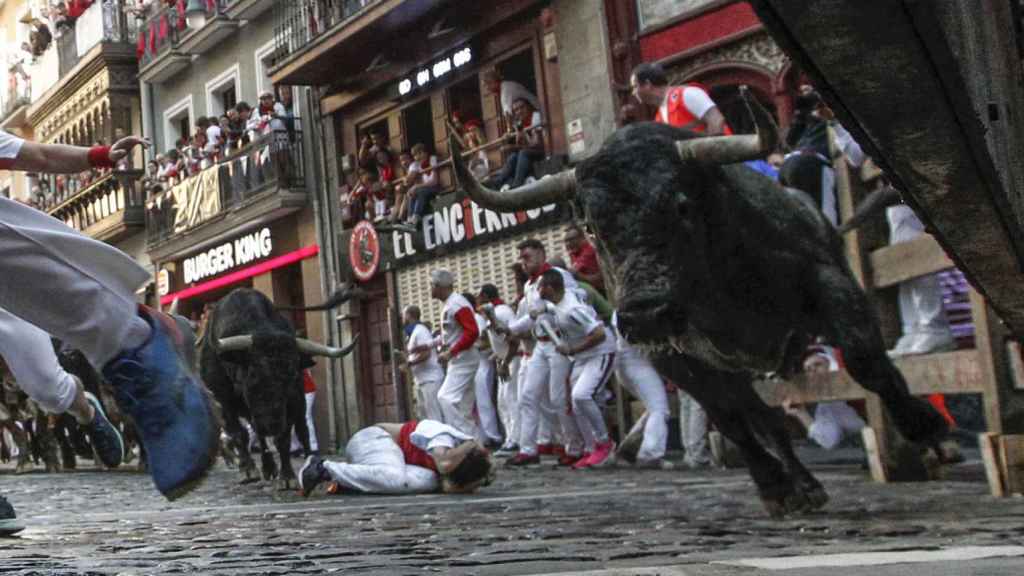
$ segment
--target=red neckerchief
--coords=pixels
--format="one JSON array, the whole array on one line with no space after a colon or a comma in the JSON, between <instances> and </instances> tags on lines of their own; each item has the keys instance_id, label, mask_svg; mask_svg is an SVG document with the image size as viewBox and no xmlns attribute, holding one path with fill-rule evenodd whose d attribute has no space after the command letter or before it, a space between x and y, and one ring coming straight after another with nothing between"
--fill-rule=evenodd
<instances>
[{"instance_id":1,"label":"red neckerchief","mask_svg":"<svg viewBox=\"0 0 1024 576\"><path fill-rule=\"evenodd\" d=\"M420 164L422 170L425 170L431 168L431 163L429 158L419 163Z\"/></svg>"},{"instance_id":2,"label":"red neckerchief","mask_svg":"<svg viewBox=\"0 0 1024 576\"><path fill-rule=\"evenodd\" d=\"M394 170L392 166L388 165L386 166L381 166L379 169L380 179L386 182L391 181L394 177Z\"/></svg>"},{"instance_id":3,"label":"red neckerchief","mask_svg":"<svg viewBox=\"0 0 1024 576\"><path fill-rule=\"evenodd\" d=\"M527 128L531 127L532 123L532 118L533 114L531 113L528 119L523 122L523 128Z\"/></svg>"},{"instance_id":4,"label":"red neckerchief","mask_svg":"<svg viewBox=\"0 0 1024 576\"><path fill-rule=\"evenodd\" d=\"M261 104L259 107L259 116L268 115L272 115L274 108L273 104L269 105L269 107L265 107Z\"/></svg>"},{"instance_id":5,"label":"red neckerchief","mask_svg":"<svg viewBox=\"0 0 1024 576\"><path fill-rule=\"evenodd\" d=\"M530 275L530 283L538 279L543 273L554 268L550 264L545 262L540 268L539 271L535 274Z\"/></svg>"},{"instance_id":6,"label":"red neckerchief","mask_svg":"<svg viewBox=\"0 0 1024 576\"><path fill-rule=\"evenodd\" d=\"M492 305L496 307L502 305L504 305L504 303L500 298L496 298L491 301Z\"/></svg>"}]
</instances>

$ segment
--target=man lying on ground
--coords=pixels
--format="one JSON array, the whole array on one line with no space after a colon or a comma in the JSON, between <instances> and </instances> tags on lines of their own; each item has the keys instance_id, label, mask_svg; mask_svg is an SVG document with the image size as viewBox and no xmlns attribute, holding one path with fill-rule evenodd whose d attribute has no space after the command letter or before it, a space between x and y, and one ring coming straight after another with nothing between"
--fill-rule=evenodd
<instances>
[{"instance_id":1,"label":"man lying on ground","mask_svg":"<svg viewBox=\"0 0 1024 576\"><path fill-rule=\"evenodd\" d=\"M489 453L470 436L452 427L433 420L412 421L403 423L380 423L361 430L352 437L346 447L347 462L330 462L319 456L310 456L298 474L302 496L308 496L320 483L331 480L338 484L341 489L361 493L386 494L414 494L441 491L447 493L472 493L482 485L489 485L493 479L493 468Z\"/></svg>"}]
</instances>

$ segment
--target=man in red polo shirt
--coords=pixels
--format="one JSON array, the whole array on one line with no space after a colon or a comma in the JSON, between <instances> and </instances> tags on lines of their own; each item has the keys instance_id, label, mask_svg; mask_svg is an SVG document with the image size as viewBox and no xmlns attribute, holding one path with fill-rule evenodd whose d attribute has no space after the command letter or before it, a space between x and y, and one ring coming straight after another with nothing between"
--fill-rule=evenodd
<instances>
[{"instance_id":1,"label":"man in red polo shirt","mask_svg":"<svg viewBox=\"0 0 1024 576\"><path fill-rule=\"evenodd\" d=\"M302 495L307 497L320 483L330 480L335 482L344 490L366 493L385 494L411 494L441 491L448 493L471 493L481 486L491 484L493 470L489 453L469 435L443 423L431 420L415 421L401 423L380 423L357 432L349 441L345 449L348 462L331 462L315 455L309 457L299 473L299 482Z\"/></svg>"},{"instance_id":2,"label":"man in red polo shirt","mask_svg":"<svg viewBox=\"0 0 1024 576\"><path fill-rule=\"evenodd\" d=\"M703 87L693 82L679 86L670 86L664 69L658 63L643 63L636 67L631 76L631 87L635 98L644 104L657 107L656 121L692 131L709 135L731 134L723 115Z\"/></svg>"}]
</instances>

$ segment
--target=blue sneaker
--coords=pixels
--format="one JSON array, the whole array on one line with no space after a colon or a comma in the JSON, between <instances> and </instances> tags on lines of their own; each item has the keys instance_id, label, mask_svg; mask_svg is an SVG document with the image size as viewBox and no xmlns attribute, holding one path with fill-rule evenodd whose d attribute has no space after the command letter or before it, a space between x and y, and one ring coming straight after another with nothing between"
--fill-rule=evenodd
<instances>
[{"instance_id":1,"label":"blue sneaker","mask_svg":"<svg viewBox=\"0 0 1024 576\"><path fill-rule=\"evenodd\" d=\"M0 537L10 536L24 530L25 526L17 521L15 512L13 506L2 496L0 496Z\"/></svg>"},{"instance_id":2,"label":"blue sneaker","mask_svg":"<svg viewBox=\"0 0 1024 576\"><path fill-rule=\"evenodd\" d=\"M95 415L91 423L83 427L100 461L106 468L116 468L121 464L124 457L124 445L122 437L118 430L110 423L100 402L91 392L85 392L85 396L88 402L93 406Z\"/></svg>"},{"instance_id":3,"label":"blue sneaker","mask_svg":"<svg viewBox=\"0 0 1024 576\"><path fill-rule=\"evenodd\" d=\"M137 349L123 351L104 366L103 375L113 386L117 403L133 419L146 452L147 468L157 489L170 501L183 496L199 485L215 461L219 443L220 430L208 392L185 362L184 339L173 319L164 313L140 305L139 314L153 329L150 338Z\"/></svg>"}]
</instances>

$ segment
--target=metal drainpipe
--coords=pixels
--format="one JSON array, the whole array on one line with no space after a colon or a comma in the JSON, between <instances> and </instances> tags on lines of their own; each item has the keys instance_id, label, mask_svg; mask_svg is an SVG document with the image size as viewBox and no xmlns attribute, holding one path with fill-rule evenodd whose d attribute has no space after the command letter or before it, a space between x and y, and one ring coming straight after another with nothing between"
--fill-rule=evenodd
<instances>
[{"instance_id":1,"label":"metal drainpipe","mask_svg":"<svg viewBox=\"0 0 1024 576\"><path fill-rule=\"evenodd\" d=\"M310 156L313 166L313 173L316 177L315 184L306 187L312 191L314 218L321 247L319 254L322 290L324 294L330 294L337 282L337 275L333 260L335 252L335 242L333 231L331 209L322 210L320 193L322 184L323 189L328 189L329 177L326 171L327 162L325 154L326 146L325 136L321 124L319 100L316 96L317 88L309 88L306 92L306 101L309 121L310 141L319 143L317 153ZM328 384L329 432L328 442L331 447L338 445L338 422L336 406L335 386ZM328 381L333 384L336 379L340 380L343 390L345 385L344 359L332 359L327 366ZM329 311L321 317L329 342L338 343L340 339L333 311ZM344 412L347 415L347 395L341 394Z\"/></svg>"}]
</instances>

